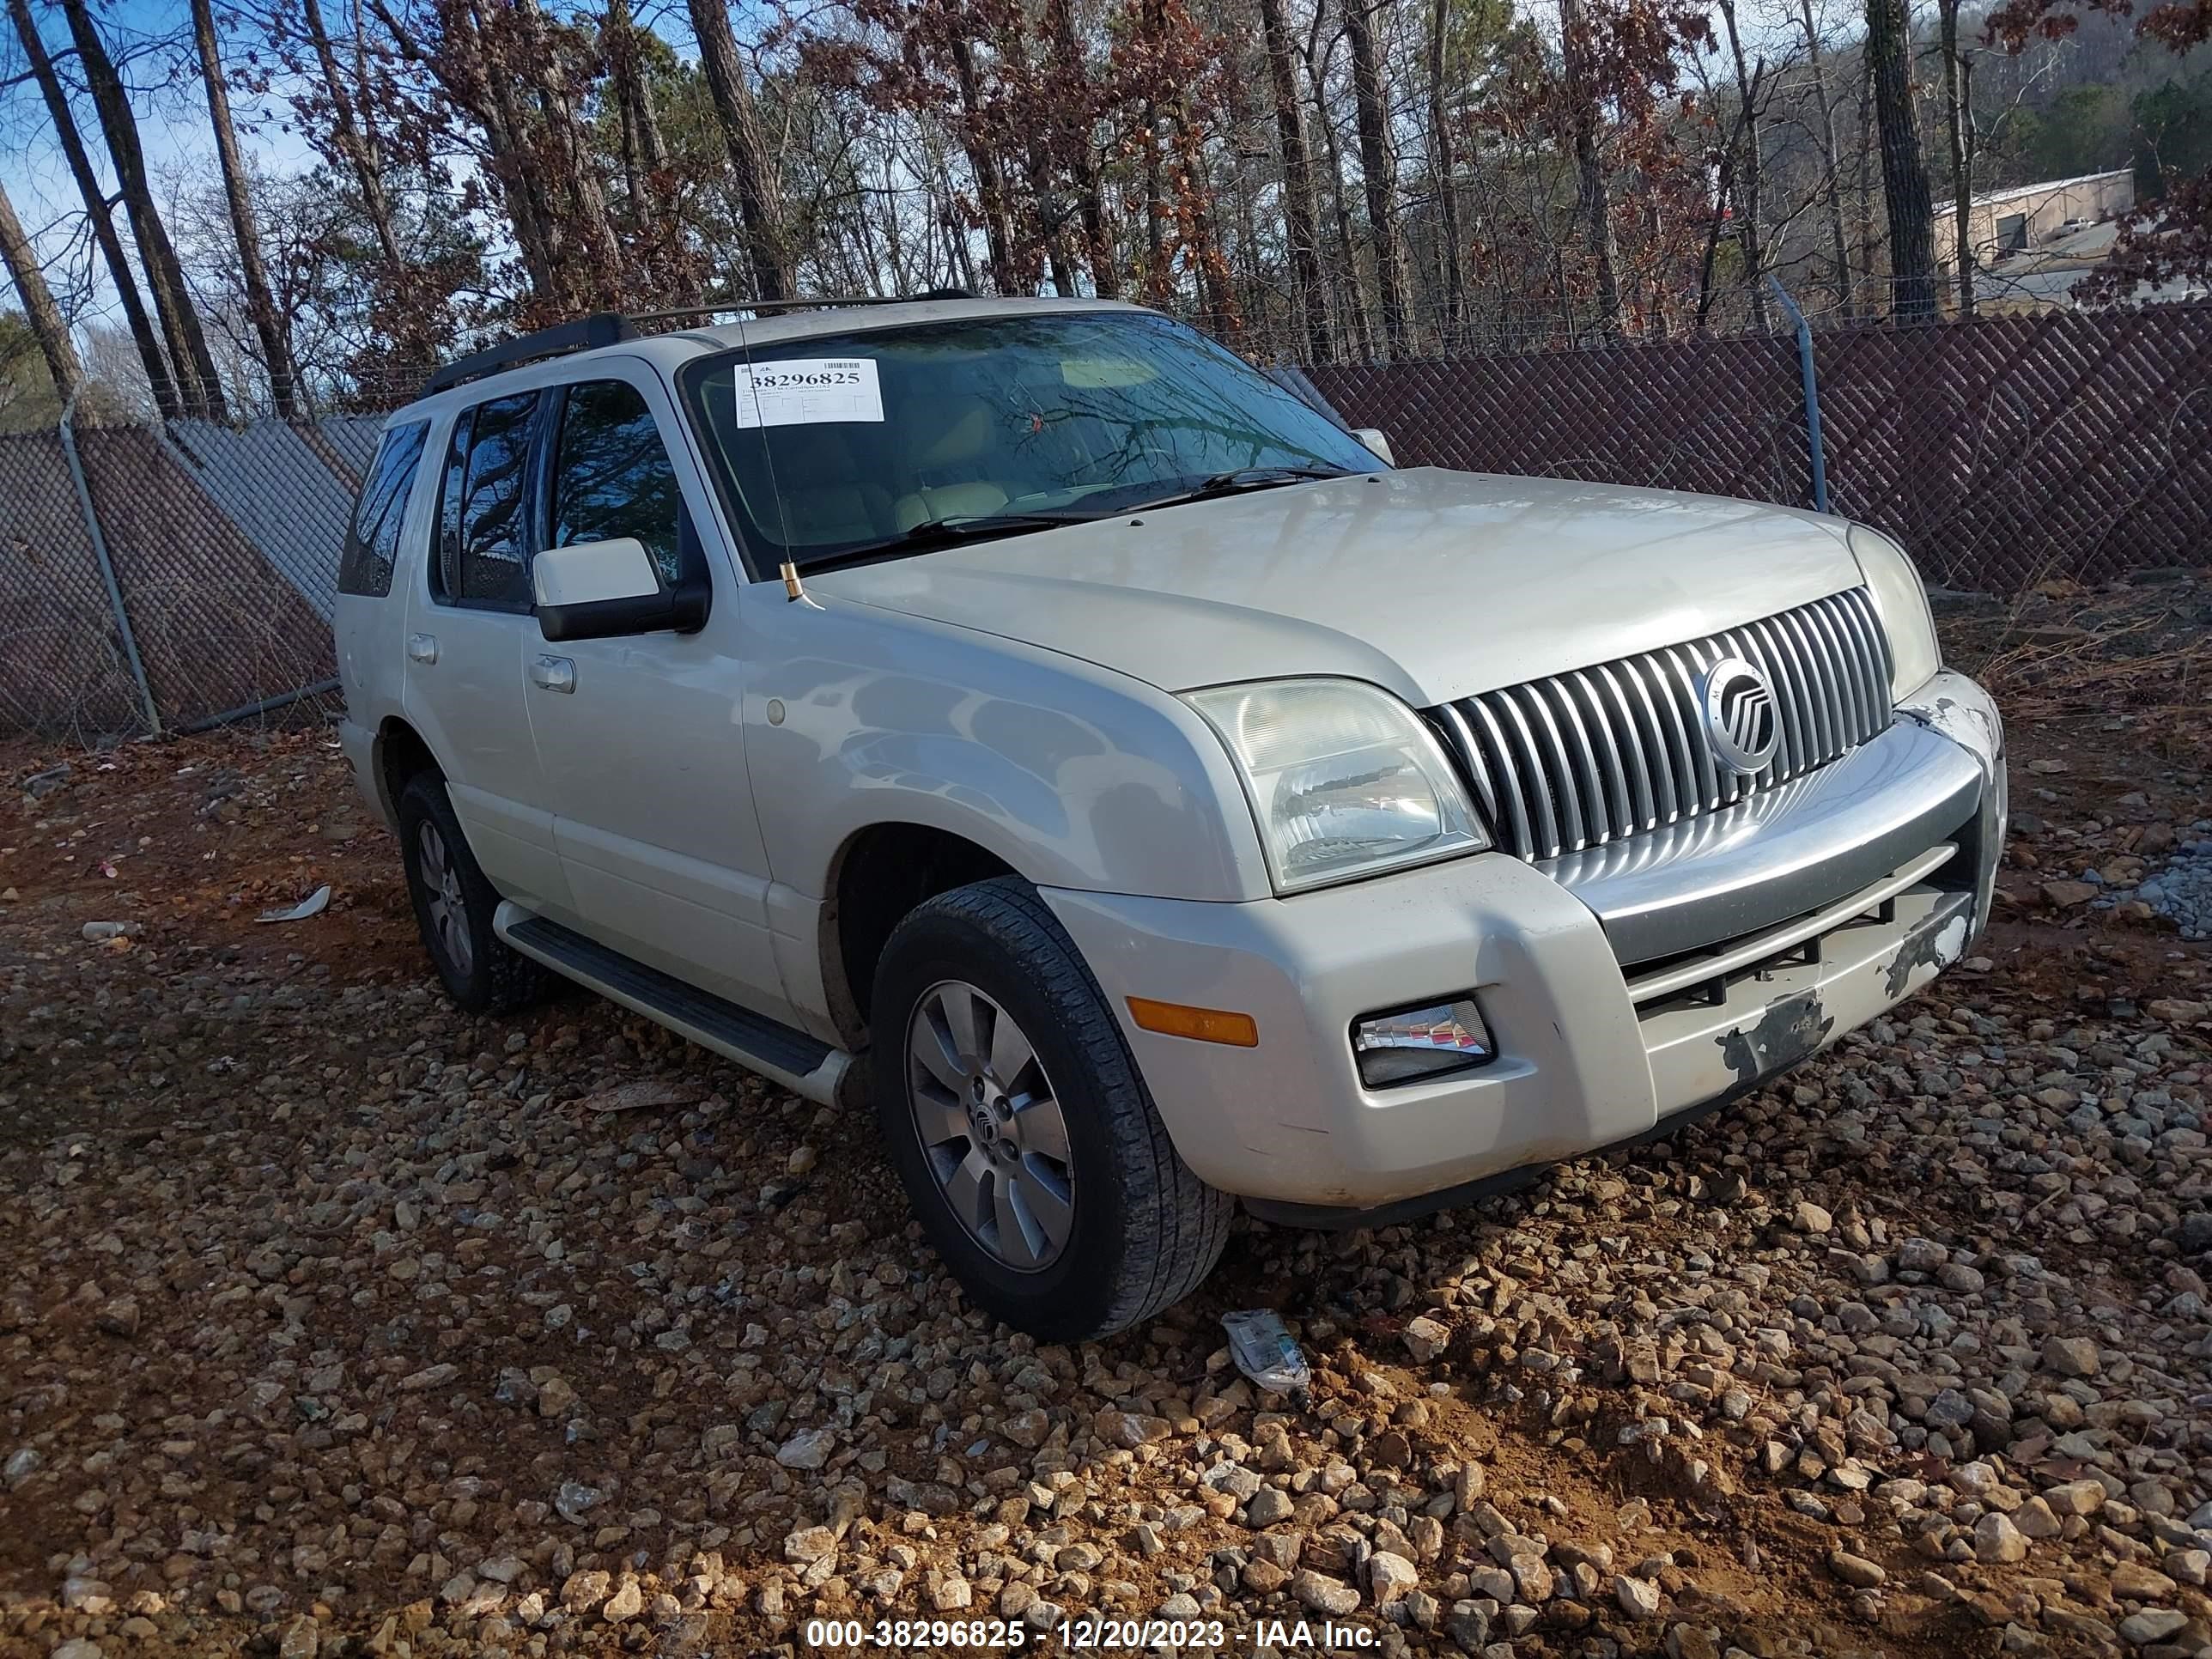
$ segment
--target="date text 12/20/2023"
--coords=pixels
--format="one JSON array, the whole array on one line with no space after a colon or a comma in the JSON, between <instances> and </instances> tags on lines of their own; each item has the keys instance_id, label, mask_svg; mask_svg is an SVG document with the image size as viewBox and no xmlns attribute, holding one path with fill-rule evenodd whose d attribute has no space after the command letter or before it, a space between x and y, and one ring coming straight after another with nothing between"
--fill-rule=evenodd
<instances>
[{"instance_id":1,"label":"date text 12/20/2023","mask_svg":"<svg viewBox=\"0 0 2212 1659\"><path fill-rule=\"evenodd\" d=\"M947 1649L1018 1650L1052 1638L1066 1652L1285 1649L1319 1652L1345 1652L1374 1649L1379 1639L1372 1627L1330 1620L1261 1618L1248 1627L1232 1628L1220 1619L1131 1620L1079 1615L1037 1630L1022 1620L811 1619L801 1626L804 1643L808 1649L832 1650L939 1651Z\"/></svg>"}]
</instances>

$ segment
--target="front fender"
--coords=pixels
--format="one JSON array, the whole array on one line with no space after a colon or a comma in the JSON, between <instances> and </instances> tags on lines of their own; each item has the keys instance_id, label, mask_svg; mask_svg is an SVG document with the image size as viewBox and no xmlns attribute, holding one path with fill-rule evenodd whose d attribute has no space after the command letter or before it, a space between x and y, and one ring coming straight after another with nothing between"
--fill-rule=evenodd
<instances>
[{"instance_id":1,"label":"front fender","mask_svg":"<svg viewBox=\"0 0 2212 1659\"><path fill-rule=\"evenodd\" d=\"M914 823L965 837L1038 885L1164 897L1230 901L1266 896L1271 890L1249 805L1219 741L1189 708L1165 691L1087 661L966 629L832 599L823 606L787 605L759 586L747 591L748 671L743 707L751 786L774 878L815 898L825 896L836 851L857 830L881 823Z\"/></svg>"}]
</instances>

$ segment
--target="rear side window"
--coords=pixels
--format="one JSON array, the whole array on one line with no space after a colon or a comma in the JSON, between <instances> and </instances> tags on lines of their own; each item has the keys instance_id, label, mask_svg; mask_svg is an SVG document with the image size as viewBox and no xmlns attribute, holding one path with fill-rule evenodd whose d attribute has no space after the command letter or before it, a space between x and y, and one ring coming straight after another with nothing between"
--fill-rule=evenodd
<instances>
[{"instance_id":1,"label":"rear side window","mask_svg":"<svg viewBox=\"0 0 2212 1659\"><path fill-rule=\"evenodd\" d=\"M457 420L448 453L440 514L440 552L435 575L438 595L448 602L504 608L527 608L532 601L526 492L532 416L538 394L532 392L480 404Z\"/></svg>"},{"instance_id":2,"label":"rear side window","mask_svg":"<svg viewBox=\"0 0 2212 1659\"><path fill-rule=\"evenodd\" d=\"M339 592L382 598L389 593L409 501L425 447L429 424L427 421L386 428L364 483L349 528L338 573Z\"/></svg>"},{"instance_id":3,"label":"rear side window","mask_svg":"<svg viewBox=\"0 0 2212 1659\"><path fill-rule=\"evenodd\" d=\"M550 545L629 537L641 541L659 569L664 584L673 588L680 580L678 538L680 491L672 461L641 393L626 382L606 380L574 384L567 391L556 454Z\"/></svg>"}]
</instances>

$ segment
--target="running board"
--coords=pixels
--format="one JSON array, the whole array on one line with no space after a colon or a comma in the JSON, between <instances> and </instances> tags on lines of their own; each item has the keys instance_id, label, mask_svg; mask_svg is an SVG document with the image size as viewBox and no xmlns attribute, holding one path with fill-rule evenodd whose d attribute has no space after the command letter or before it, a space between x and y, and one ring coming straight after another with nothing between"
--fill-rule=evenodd
<instances>
[{"instance_id":1,"label":"running board","mask_svg":"<svg viewBox=\"0 0 2212 1659\"><path fill-rule=\"evenodd\" d=\"M833 1105L854 1057L797 1030L750 1011L507 901L501 903L494 917L494 932L517 951L556 972L808 1098Z\"/></svg>"}]
</instances>

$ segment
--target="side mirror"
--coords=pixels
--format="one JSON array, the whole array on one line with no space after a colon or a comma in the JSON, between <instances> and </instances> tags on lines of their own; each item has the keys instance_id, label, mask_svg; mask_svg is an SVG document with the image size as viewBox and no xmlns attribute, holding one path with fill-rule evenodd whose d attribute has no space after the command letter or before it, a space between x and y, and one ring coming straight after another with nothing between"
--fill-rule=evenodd
<instances>
[{"instance_id":1,"label":"side mirror","mask_svg":"<svg viewBox=\"0 0 2212 1659\"><path fill-rule=\"evenodd\" d=\"M1389 465L1395 466L1395 460L1389 440L1381 429L1371 428L1353 428L1351 434L1372 453Z\"/></svg>"},{"instance_id":2,"label":"side mirror","mask_svg":"<svg viewBox=\"0 0 2212 1659\"><path fill-rule=\"evenodd\" d=\"M635 538L617 538L544 550L532 562L537 615L544 638L550 641L618 636L665 630L696 629L705 619L704 595L666 588L643 544Z\"/></svg>"}]
</instances>

